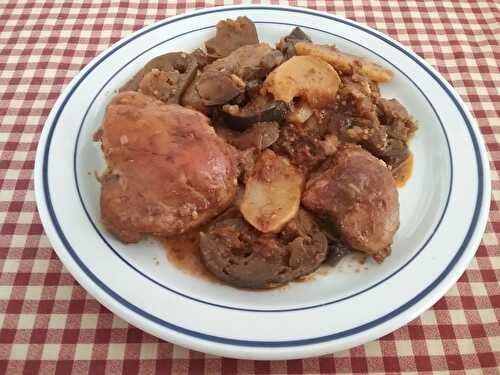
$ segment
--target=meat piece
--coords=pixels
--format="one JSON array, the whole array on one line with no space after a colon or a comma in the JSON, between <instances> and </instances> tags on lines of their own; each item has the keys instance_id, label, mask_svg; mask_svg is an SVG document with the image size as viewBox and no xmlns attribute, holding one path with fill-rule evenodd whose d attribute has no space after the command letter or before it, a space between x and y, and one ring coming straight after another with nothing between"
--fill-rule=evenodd
<instances>
[{"instance_id":1,"label":"meat piece","mask_svg":"<svg viewBox=\"0 0 500 375\"><path fill-rule=\"evenodd\" d=\"M321 215L325 215L335 226L342 240L354 249L365 252L380 262L388 253L388 249L399 226L399 209L398 194L394 180L389 170L382 162L360 147L351 145L340 148L323 170L308 180L302 202L304 206Z\"/></svg>"},{"instance_id":2,"label":"meat piece","mask_svg":"<svg viewBox=\"0 0 500 375\"><path fill-rule=\"evenodd\" d=\"M327 240L325 234L321 231L311 215L301 209L295 218L278 234L262 234L247 223L241 216L229 217L224 217L212 224L206 232L201 234L200 248L203 260L209 271L222 280L239 287L258 288L265 288L274 287L310 273L317 269L327 256Z\"/></svg>"},{"instance_id":3,"label":"meat piece","mask_svg":"<svg viewBox=\"0 0 500 375\"><path fill-rule=\"evenodd\" d=\"M370 121L370 127L377 127L379 124L376 102L378 96L373 94L372 90L369 84L365 82L357 82L345 77L342 78L343 85L338 94L337 105L336 107L337 111L350 116L363 118Z\"/></svg>"},{"instance_id":4,"label":"meat piece","mask_svg":"<svg viewBox=\"0 0 500 375\"><path fill-rule=\"evenodd\" d=\"M375 103L380 96L380 90L377 82L371 80L367 77L357 73L350 75L342 75L342 81L344 85L351 85L355 87L359 90L365 95L371 97L372 101Z\"/></svg>"},{"instance_id":5,"label":"meat piece","mask_svg":"<svg viewBox=\"0 0 500 375\"><path fill-rule=\"evenodd\" d=\"M330 131L337 135L341 141L352 143L358 143L370 151L376 154L381 153L387 145L387 127L381 125L379 121L378 112L376 103L380 96L377 86L372 82L358 75L348 76L342 76L343 85L339 92L335 110L331 111L324 111L323 121L329 121Z\"/></svg>"},{"instance_id":6,"label":"meat piece","mask_svg":"<svg viewBox=\"0 0 500 375\"><path fill-rule=\"evenodd\" d=\"M391 137L402 141L407 142L417 129L415 121L408 113L405 107L396 99L389 99L380 98L377 103L379 112L380 121L388 127L388 133Z\"/></svg>"},{"instance_id":7,"label":"meat piece","mask_svg":"<svg viewBox=\"0 0 500 375\"><path fill-rule=\"evenodd\" d=\"M329 133L327 128L324 123L318 122L317 117L313 115L303 124L289 124L285 125L280 128L280 135L277 141L273 144L272 148L276 153L286 156L293 164L306 171L312 170L316 167L330 155L335 152L338 142L338 138L334 133Z\"/></svg>"},{"instance_id":8,"label":"meat piece","mask_svg":"<svg viewBox=\"0 0 500 375\"><path fill-rule=\"evenodd\" d=\"M387 142L385 147L379 152L374 154L383 160L394 170L400 166L404 161L406 161L410 154L407 144L402 141L398 139L393 138L389 138Z\"/></svg>"},{"instance_id":9,"label":"meat piece","mask_svg":"<svg viewBox=\"0 0 500 375\"><path fill-rule=\"evenodd\" d=\"M316 139L312 137L310 137L302 131L300 125L290 124L282 127L280 131L280 136L272 148L277 153L286 156L294 164L306 170L312 169L325 159L326 155L321 147L318 147Z\"/></svg>"},{"instance_id":10,"label":"meat piece","mask_svg":"<svg viewBox=\"0 0 500 375\"><path fill-rule=\"evenodd\" d=\"M208 54L216 58L225 57L238 48L247 45L256 44L259 42L257 32L254 24L250 19L245 16L239 17L235 20L230 20L230 19L218 22L216 26L216 36L204 43Z\"/></svg>"},{"instance_id":11,"label":"meat piece","mask_svg":"<svg viewBox=\"0 0 500 375\"><path fill-rule=\"evenodd\" d=\"M388 138L385 126L377 125L375 127L371 121L364 118L356 117L352 117L339 113L331 112L329 115L329 127L332 133L336 134L341 141L349 143L356 143L361 145L374 154L378 156L385 151L388 142Z\"/></svg>"},{"instance_id":12,"label":"meat piece","mask_svg":"<svg viewBox=\"0 0 500 375\"><path fill-rule=\"evenodd\" d=\"M302 31L299 27L295 27L290 34L281 39L276 48L282 52L286 59L288 59L296 55L295 46L296 43L302 41L308 42L312 42L309 36Z\"/></svg>"},{"instance_id":13,"label":"meat piece","mask_svg":"<svg viewBox=\"0 0 500 375\"><path fill-rule=\"evenodd\" d=\"M343 142L360 144L373 154L387 163L393 170L404 162L409 155L407 142L416 129L416 124L403 106L395 99L388 100L381 97L374 85L367 80L356 76L352 77L342 77L344 85L339 92L339 97L336 108L332 111L326 110L322 112L322 120L327 126L330 132L336 135Z\"/></svg>"},{"instance_id":14,"label":"meat piece","mask_svg":"<svg viewBox=\"0 0 500 375\"><path fill-rule=\"evenodd\" d=\"M136 242L146 234L165 236L180 234L205 222L226 209L235 196L237 181L237 161L231 147L217 136L204 115L177 105L166 105L152 98L136 92L125 92L116 96L108 106L103 124L102 147L108 168L102 183L101 196L101 211L102 219L107 228L124 242Z\"/></svg>"},{"instance_id":15,"label":"meat piece","mask_svg":"<svg viewBox=\"0 0 500 375\"><path fill-rule=\"evenodd\" d=\"M197 63L195 58L188 54L179 52L169 53L157 57L151 60L128 82L120 90L120 92L131 91L140 91L145 94L156 98L166 103L179 103L181 97L189 85L193 80L197 71Z\"/></svg>"},{"instance_id":16,"label":"meat piece","mask_svg":"<svg viewBox=\"0 0 500 375\"><path fill-rule=\"evenodd\" d=\"M407 143L417 128L415 121L408 113L405 107L396 99L389 99L379 98L377 101L378 115L381 123L385 125L383 127L386 131L388 137L384 147L373 150L374 154L382 159L394 170L403 164L408 158L410 154Z\"/></svg>"}]
</instances>

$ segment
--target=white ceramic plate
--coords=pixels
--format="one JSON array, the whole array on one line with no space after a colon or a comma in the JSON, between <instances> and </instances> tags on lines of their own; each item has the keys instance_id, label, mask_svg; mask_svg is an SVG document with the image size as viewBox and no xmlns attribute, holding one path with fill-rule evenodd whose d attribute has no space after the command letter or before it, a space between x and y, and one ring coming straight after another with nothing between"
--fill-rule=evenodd
<instances>
[{"instance_id":1,"label":"white ceramic plate","mask_svg":"<svg viewBox=\"0 0 500 375\"><path fill-rule=\"evenodd\" d=\"M486 151L477 126L460 98L439 74L415 54L392 39L370 28L333 15L297 8L265 6L212 8L171 18L137 31L99 55L74 78L56 103L44 127L37 152L35 182L38 207L47 235L61 260L76 279L106 307L132 324L158 337L196 350L232 357L255 359L280 359L306 357L345 349L377 338L405 324L433 305L461 275L476 251L485 227L490 200L490 185ZM335 270L308 282L294 283L285 288L263 292L245 291L205 281L182 272L168 262L161 246L151 240L132 245L123 245L105 231L99 219L99 185L93 175L93 171L101 171L104 165L98 145L92 142L92 134L100 125L106 105L119 87L152 57L171 51L193 50L214 34L214 26L221 19L233 18L245 14L256 23L261 40L274 44L297 24L318 43L335 43L341 50L366 57L391 69L395 76L394 81L382 88L384 96L398 98L418 121L419 129L411 145L415 159L413 177L400 192L401 226L395 238L392 255L379 265L368 261L361 271L347 259Z\"/></svg>"}]
</instances>

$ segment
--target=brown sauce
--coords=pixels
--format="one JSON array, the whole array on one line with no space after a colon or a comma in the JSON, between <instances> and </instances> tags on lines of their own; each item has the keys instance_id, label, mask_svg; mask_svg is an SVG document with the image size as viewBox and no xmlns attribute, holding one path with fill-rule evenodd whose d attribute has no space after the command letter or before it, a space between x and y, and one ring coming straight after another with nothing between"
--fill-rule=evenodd
<instances>
[{"instance_id":1,"label":"brown sauce","mask_svg":"<svg viewBox=\"0 0 500 375\"><path fill-rule=\"evenodd\" d=\"M395 180L397 188L398 187L403 187L412 175L414 161L413 154L410 153L407 159L398 167L393 171L393 176Z\"/></svg>"},{"instance_id":2,"label":"brown sauce","mask_svg":"<svg viewBox=\"0 0 500 375\"><path fill-rule=\"evenodd\" d=\"M181 271L193 276L215 283L220 283L220 281L207 270L203 263L199 247L200 235L200 230L196 230L175 237L163 238L159 237L158 239L163 246L168 260L172 264Z\"/></svg>"}]
</instances>

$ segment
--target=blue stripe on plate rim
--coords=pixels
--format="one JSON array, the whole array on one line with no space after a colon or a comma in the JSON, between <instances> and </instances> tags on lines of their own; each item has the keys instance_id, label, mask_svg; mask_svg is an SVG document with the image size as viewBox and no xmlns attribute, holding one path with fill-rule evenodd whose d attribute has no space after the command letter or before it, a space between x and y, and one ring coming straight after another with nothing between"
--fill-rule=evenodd
<instances>
[{"instance_id":1,"label":"blue stripe on plate rim","mask_svg":"<svg viewBox=\"0 0 500 375\"><path fill-rule=\"evenodd\" d=\"M431 292L450 272L462 256L469 243L477 225L484 196L484 174L482 156L479 150L479 143L474 132L473 127L461 105L445 84L425 64L391 40L363 26L345 19L337 18L330 15L309 11L305 9L273 7L269 6L263 7L254 6L250 7L228 7L189 14L165 21L151 27L118 44L101 57L96 63L86 71L69 91L58 109L50 126L42 164L43 192L46 201L48 212L59 238L72 258L81 269L98 287L115 300L128 309L148 320L169 329L198 339L235 346L258 347L292 347L322 343L351 336L375 327L390 320L410 308ZM129 42L148 32L177 21L205 14L224 12L235 10L255 10L255 9L291 12L307 14L346 24L368 33L376 37L402 52L423 68L442 88L454 103L465 123L469 132L475 153L478 173L478 193L476 199L476 204L470 226L461 245L452 259L441 274L423 290L414 297L396 309L387 314L362 325L339 332L323 336L297 340L275 341L259 341L235 339L201 333L173 324L150 314L126 300L108 287L90 271L77 255L75 251L64 234L57 220L51 200L48 181L48 160L53 132L64 107L78 86L92 71L99 64L119 49ZM278 312L276 311L264 310L258 312Z\"/></svg>"}]
</instances>

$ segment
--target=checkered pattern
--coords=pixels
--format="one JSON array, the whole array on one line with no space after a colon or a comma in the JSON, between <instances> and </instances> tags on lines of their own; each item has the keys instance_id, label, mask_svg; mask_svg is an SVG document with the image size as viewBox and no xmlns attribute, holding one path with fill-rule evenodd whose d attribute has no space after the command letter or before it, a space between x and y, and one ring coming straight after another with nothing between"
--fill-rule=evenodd
<instances>
[{"instance_id":1,"label":"checkered pattern","mask_svg":"<svg viewBox=\"0 0 500 375\"><path fill-rule=\"evenodd\" d=\"M108 311L79 286L58 260L44 234L36 209L32 178L37 142L45 120L61 90L92 57L129 33L157 20L197 8L220 5L223 1L161 1L147 5L134 1L70 1L56 0L44 4L34 1L0 0L0 369L0 374L131 373L149 374L156 372L192 373L293 374L312 373L461 372L498 374L500 362L500 179L500 72L500 9L498 1L373 1L290 1L291 5L307 6L348 17L386 33L410 47L439 70L465 99L479 123L490 153L493 192L490 219L481 246L467 271L453 288L430 310L401 329L374 342L346 351L318 358L290 361L241 361L218 358L181 348L155 338L129 325Z\"/></svg>"}]
</instances>

